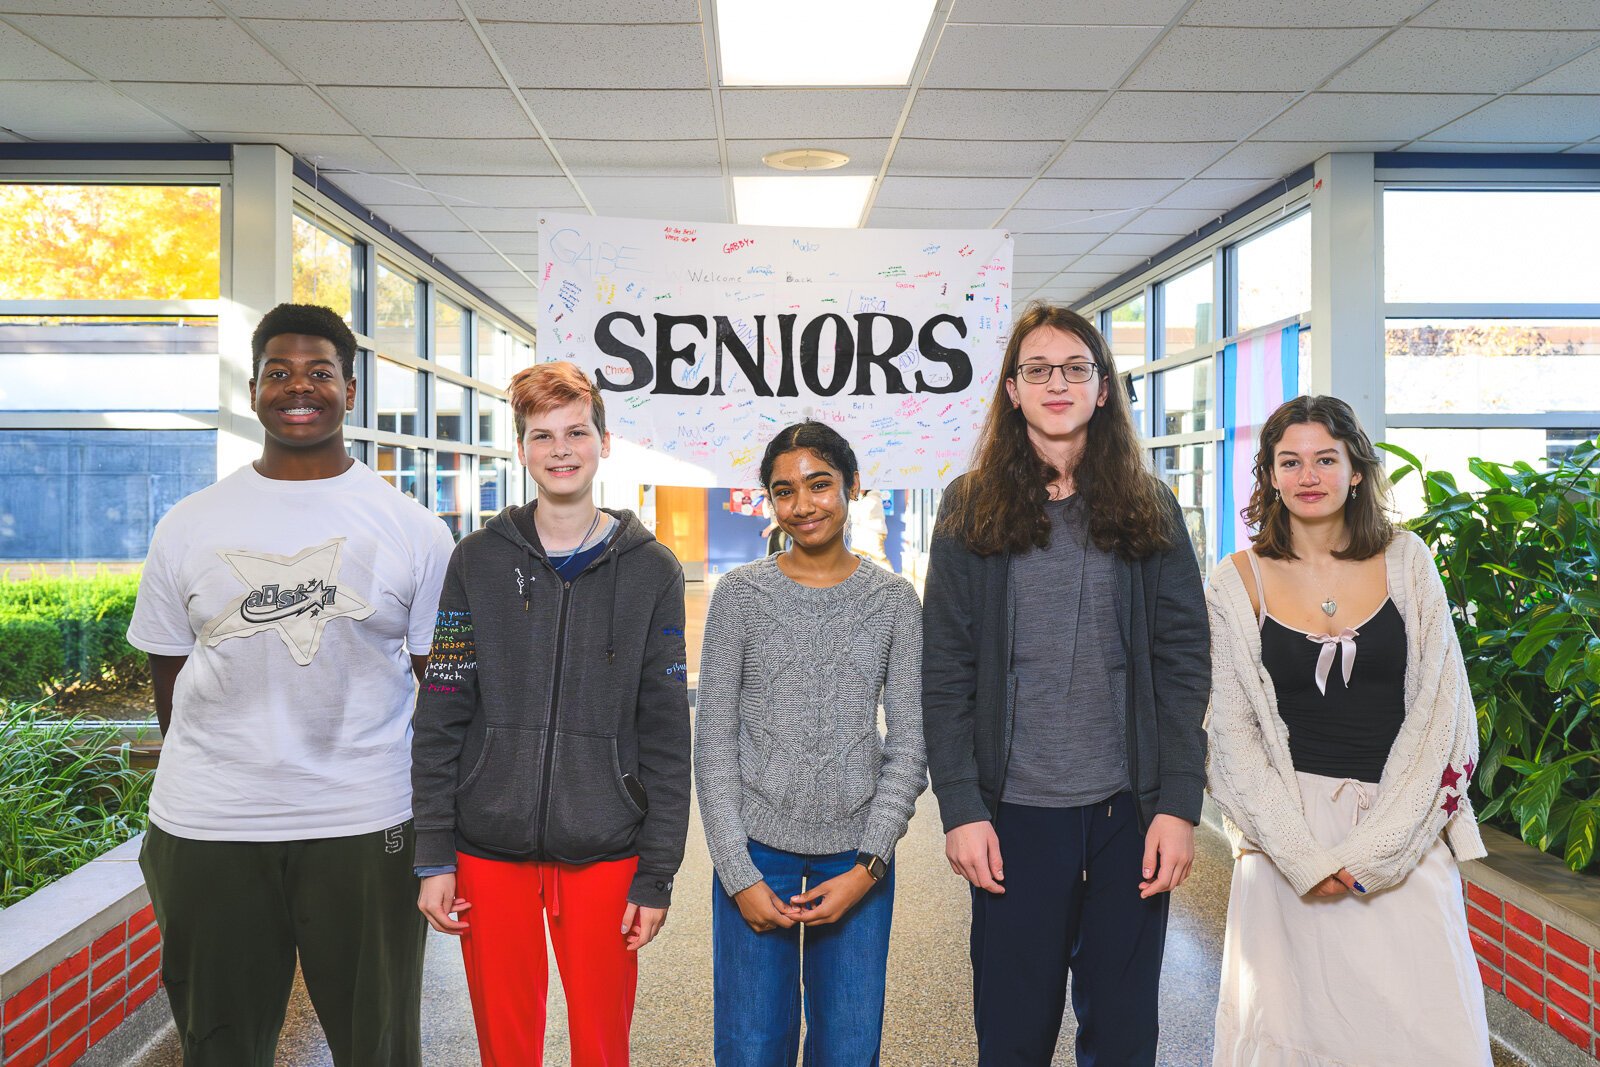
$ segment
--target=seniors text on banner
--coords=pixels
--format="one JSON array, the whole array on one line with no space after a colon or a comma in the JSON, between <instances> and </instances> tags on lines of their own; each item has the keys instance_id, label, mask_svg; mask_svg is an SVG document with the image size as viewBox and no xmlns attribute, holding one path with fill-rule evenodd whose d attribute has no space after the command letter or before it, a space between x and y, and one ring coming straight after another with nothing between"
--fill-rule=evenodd
<instances>
[{"instance_id":1,"label":"seniors text on banner","mask_svg":"<svg viewBox=\"0 0 1600 1067\"><path fill-rule=\"evenodd\" d=\"M538 324L538 360L571 360L596 378L606 402L614 459L640 482L674 485L754 486L763 448L776 430L808 416L835 426L858 452L863 486L940 487L965 469L995 383L1011 321L1012 240L1002 231L798 229L547 215L540 220L541 302Z\"/></svg>"}]
</instances>

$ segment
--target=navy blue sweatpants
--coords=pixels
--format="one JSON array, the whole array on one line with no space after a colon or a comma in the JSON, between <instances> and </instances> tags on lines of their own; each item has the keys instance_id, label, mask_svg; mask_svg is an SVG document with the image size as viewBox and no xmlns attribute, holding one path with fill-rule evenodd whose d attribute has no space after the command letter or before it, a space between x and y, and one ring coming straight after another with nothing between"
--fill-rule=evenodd
<instances>
[{"instance_id":1,"label":"navy blue sweatpants","mask_svg":"<svg viewBox=\"0 0 1600 1067\"><path fill-rule=\"evenodd\" d=\"M1073 1007L1078 1023L1076 1050L1079 1067L1137 1067L1155 1064L1158 1033L1158 990L1170 894L1139 899L1144 841L1130 792L1090 807L1052 809L1001 804L995 823L1004 868L1004 895L974 889L971 938L976 1026L981 1067L1048 1067L1058 1039L1070 973Z\"/></svg>"}]
</instances>

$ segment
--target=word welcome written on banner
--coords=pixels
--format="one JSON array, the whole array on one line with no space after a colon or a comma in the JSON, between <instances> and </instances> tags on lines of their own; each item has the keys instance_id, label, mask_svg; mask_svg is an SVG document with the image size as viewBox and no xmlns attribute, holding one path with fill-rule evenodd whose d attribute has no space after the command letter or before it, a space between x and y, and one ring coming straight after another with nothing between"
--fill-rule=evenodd
<instances>
[{"instance_id":1,"label":"word welcome written on banner","mask_svg":"<svg viewBox=\"0 0 1600 1067\"><path fill-rule=\"evenodd\" d=\"M674 223L550 214L540 220L539 360L570 360L592 375L604 393L614 453L638 481L685 485L754 485L764 445L779 428L808 417L832 424L856 448L864 486L940 487L965 469L995 383L1011 321L1012 240L1001 231L833 230Z\"/></svg>"}]
</instances>

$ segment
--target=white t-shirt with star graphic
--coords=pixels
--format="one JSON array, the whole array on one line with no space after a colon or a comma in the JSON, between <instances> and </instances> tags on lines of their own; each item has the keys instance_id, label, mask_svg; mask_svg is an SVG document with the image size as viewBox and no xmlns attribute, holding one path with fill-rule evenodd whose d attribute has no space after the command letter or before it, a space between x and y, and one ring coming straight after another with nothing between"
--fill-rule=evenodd
<instances>
[{"instance_id":1,"label":"white t-shirt with star graphic","mask_svg":"<svg viewBox=\"0 0 1600 1067\"><path fill-rule=\"evenodd\" d=\"M416 691L409 656L429 651L442 579L454 544L443 521L359 462L337 477L310 481L269 480L247 466L181 501L156 526L127 639L145 653L189 657L175 684L171 725L163 746L150 804L151 821L173 836L206 840L280 841L356 835L390 827L410 818L411 722Z\"/></svg>"}]
</instances>

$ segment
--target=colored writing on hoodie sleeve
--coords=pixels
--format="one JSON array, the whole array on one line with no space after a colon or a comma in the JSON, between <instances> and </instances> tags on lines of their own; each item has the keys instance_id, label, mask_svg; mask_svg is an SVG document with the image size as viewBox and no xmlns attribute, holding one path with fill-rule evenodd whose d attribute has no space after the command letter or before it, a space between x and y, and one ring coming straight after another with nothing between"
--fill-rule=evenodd
<instances>
[{"instance_id":1,"label":"colored writing on hoodie sleeve","mask_svg":"<svg viewBox=\"0 0 1600 1067\"><path fill-rule=\"evenodd\" d=\"M457 693L468 678L468 674L477 669L474 631L470 613L463 611L440 610L437 614L432 648L423 681L425 691L439 693Z\"/></svg>"}]
</instances>

